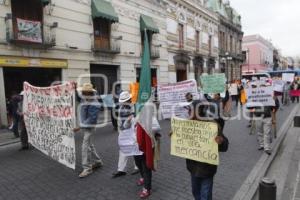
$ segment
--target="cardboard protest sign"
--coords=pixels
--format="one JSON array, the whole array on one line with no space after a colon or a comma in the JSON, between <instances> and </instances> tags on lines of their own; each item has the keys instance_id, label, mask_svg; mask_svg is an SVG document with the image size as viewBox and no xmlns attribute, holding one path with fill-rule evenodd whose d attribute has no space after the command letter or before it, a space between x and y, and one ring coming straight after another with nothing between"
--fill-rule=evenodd
<instances>
[{"instance_id":1,"label":"cardboard protest sign","mask_svg":"<svg viewBox=\"0 0 300 200\"><path fill-rule=\"evenodd\" d=\"M249 88L246 89L247 99L247 107L266 106L275 106L275 102L273 98L273 93L274 93L272 85L267 87Z\"/></svg>"},{"instance_id":2,"label":"cardboard protest sign","mask_svg":"<svg viewBox=\"0 0 300 200\"><path fill-rule=\"evenodd\" d=\"M215 137L217 136L218 132L218 127L216 123L212 122L208 122L192 120L186 120L178 118L172 118L171 123L172 131L173 133L171 137L171 155L189 159L197 161L214 165L219 165L219 160L218 145L215 141Z\"/></svg>"},{"instance_id":3,"label":"cardboard protest sign","mask_svg":"<svg viewBox=\"0 0 300 200\"><path fill-rule=\"evenodd\" d=\"M208 94L223 93L225 90L225 85L226 81L225 74L221 73L223 74L202 75L200 78L202 87L204 94Z\"/></svg>"},{"instance_id":4,"label":"cardboard protest sign","mask_svg":"<svg viewBox=\"0 0 300 200\"><path fill-rule=\"evenodd\" d=\"M273 83L273 90L277 92L283 92L284 86L284 81L280 80L273 80L272 85Z\"/></svg>"},{"instance_id":5,"label":"cardboard protest sign","mask_svg":"<svg viewBox=\"0 0 300 200\"><path fill-rule=\"evenodd\" d=\"M282 76L282 80L285 82L293 82L294 80L295 74L293 73L283 73Z\"/></svg>"},{"instance_id":6,"label":"cardboard protest sign","mask_svg":"<svg viewBox=\"0 0 300 200\"><path fill-rule=\"evenodd\" d=\"M75 153L75 142L73 130L76 124L75 113L75 85L69 82L62 85L58 85L50 87L40 88L42 87L35 87L24 81L24 96L23 105L24 119L29 141L34 147L53 159L61 163L70 168L75 169L76 154Z\"/></svg>"},{"instance_id":7,"label":"cardboard protest sign","mask_svg":"<svg viewBox=\"0 0 300 200\"><path fill-rule=\"evenodd\" d=\"M230 84L229 87L228 92L229 90L229 94L233 96L238 95L238 88L237 84Z\"/></svg>"},{"instance_id":8,"label":"cardboard protest sign","mask_svg":"<svg viewBox=\"0 0 300 200\"><path fill-rule=\"evenodd\" d=\"M172 117L173 115L178 116L185 116L187 115L187 111L183 105L186 101L185 94L189 93L193 94L193 98L195 99L199 99L199 94L197 90L197 84L195 80L189 80L185 81L176 83L161 85L159 85L157 89L158 93L158 97L160 102L160 109L162 113L164 119L168 119Z\"/></svg>"},{"instance_id":9,"label":"cardboard protest sign","mask_svg":"<svg viewBox=\"0 0 300 200\"><path fill-rule=\"evenodd\" d=\"M118 142L120 150L124 155L129 156L137 155L141 155L143 154L139 149L136 138L134 127L131 127L131 128L120 131L119 137L118 138Z\"/></svg>"}]
</instances>

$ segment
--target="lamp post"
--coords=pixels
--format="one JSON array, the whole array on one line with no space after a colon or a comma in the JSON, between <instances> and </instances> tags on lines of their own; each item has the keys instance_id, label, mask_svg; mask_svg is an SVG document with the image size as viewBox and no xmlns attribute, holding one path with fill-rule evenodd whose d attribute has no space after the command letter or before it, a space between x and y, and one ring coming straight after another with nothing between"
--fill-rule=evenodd
<instances>
[{"instance_id":1,"label":"lamp post","mask_svg":"<svg viewBox=\"0 0 300 200\"><path fill-rule=\"evenodd\" d=\"M232 59L232 58L229 54L229 52L226 52L225 54L226 62L226 66L227 70L226 71L226 76L228 82L229 79L229 61L233 60ZM232 74L231 75L232 77Z\"/></svg>"}]
</instances>

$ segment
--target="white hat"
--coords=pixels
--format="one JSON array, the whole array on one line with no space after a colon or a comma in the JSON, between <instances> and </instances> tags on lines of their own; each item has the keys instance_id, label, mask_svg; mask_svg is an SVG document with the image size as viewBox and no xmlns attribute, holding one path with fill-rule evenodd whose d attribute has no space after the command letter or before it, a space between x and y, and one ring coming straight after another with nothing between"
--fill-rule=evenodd
<instances>
[{"instance_id":1,"label":"white hat","mask_svg":"<svg viewBox=\"0 0 300 200\"><path fill-rule=\"evenodd\" d=\"M126 102L131 99L132 96L131 95L128 91L125 91L121 93L119 99L119 103L123 103Z\"/></svg>"},{"instance_id":2,"label":"white hat","mask_svg":"<svg viewBox=\"0 0 300 200\"><path fill-rule=\"evenodd\" d=\"M19 95L23 96L25 92L23 91L21 91Z\"/></svg>"}]
</instances>

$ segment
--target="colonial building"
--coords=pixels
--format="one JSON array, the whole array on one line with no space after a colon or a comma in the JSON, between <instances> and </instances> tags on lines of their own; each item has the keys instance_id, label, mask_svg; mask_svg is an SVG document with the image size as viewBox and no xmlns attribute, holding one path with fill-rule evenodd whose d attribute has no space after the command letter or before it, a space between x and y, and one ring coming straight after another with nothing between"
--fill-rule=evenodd
<instances>
[{"instance_id":1,"label":"colonial building","mask_svg":"<svg viewBox=\"0 0 300 200\"><path fill-rule=\"evenodd\" d=\"M121 81L123 89L128 89L127 83L137 81L141 60L141 55L145 30L150 39L151 49L152 84L167 83L169 78L168 69L168 61L166 21L166 13L159 0L67 0L1 0L0 5L0 120L0 125L7 125L6 100L15 92L19 93L22 89L22 84L25 80L36 86L49 86L53 81L64 80L79 80L80 84L84 81L92 81L100 94L111 93L115 81ZM78 79L80 77L85 80Z\"/></svg>"},{"instance_id":2,"label":"colonial building","mask_svg":"<svg viewBox=\"0 0 300 200\"><path fill-rule=\"evenodd\" d=\"M263 38L262 36L258 35L248 35L250 36L245 36L243 39L243 49L247 54L247 59L243 66L243 73L249 73L264 72L272 69L273 67L273 55L274 47L271 42Z\"/></svg>"},{"instance_id":3,"label":"colonial building","mask_svg":"<svg viewBox=\"0 0 300 200\"><path fill-rule=\"evenodd\" d=\"M206 0L206 7L217 14L220 22L218 29L219 31L219 52L220 72L225 73L228 81L232 81L241 79L241 67L243 62L242 49L242 41L243 35L241 23L241 16L236 12L234 8L231 7L229 1L219 0Z\"/></svg>"},{"instance_id":4,"label":"colonial building","mask_svg":"<svg viewBox=\"0 0 300 200\"><path fill-rule=\"evenodd\" d=\"M218 27L219 23L216 14L211 12L206 9L202 0L164 0L167 17L166 21L167 27L167 37L168 59L169 82L177 82L189 79L194 79L199 80L200 75L204 72L207 73L212 73L216 70L218 70L218 50L219 45L218 38Z\"/></svg>"}]
</instances>

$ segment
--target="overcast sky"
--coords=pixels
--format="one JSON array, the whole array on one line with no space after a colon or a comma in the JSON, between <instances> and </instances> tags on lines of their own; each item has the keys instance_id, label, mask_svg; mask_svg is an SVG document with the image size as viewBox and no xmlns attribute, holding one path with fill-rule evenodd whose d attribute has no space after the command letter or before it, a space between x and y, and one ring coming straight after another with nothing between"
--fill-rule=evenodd
<instances>
[{"instance_id":1,"label":"overcast sky","mask_svg":"<svg viewBox=\"0 0 300 200\"><path fill-rule=\"evenodd\" d=\"M300 56L300 11L299 13L300 5L300 0L230 0L231 6L235 8L241 15L242 19L242 24L245 35L255 34L259 34L267 39L271 39L273 44L282 51L284 56Z\"/></svg>"}]
</instances>

